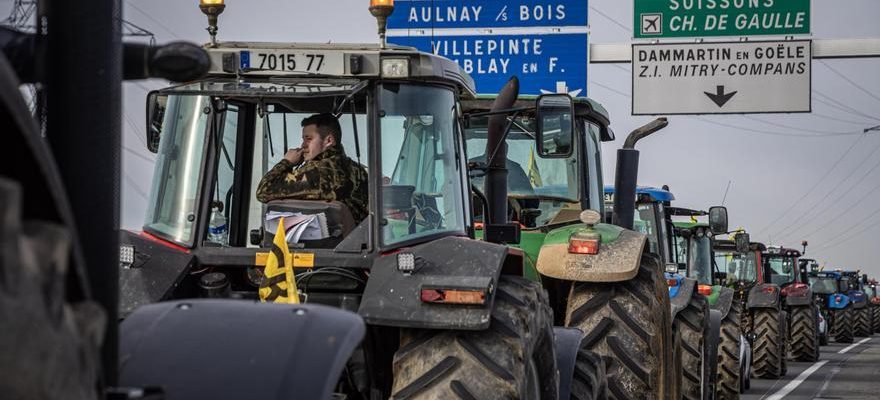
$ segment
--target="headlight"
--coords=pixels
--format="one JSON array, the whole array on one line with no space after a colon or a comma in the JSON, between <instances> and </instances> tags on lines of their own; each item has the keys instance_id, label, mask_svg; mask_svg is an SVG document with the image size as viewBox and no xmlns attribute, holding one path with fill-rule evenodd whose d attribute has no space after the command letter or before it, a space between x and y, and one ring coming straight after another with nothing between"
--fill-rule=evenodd
<instances>
[{"instance_id":1,"label":"headlight","mask_svg":"<svg viewBox=\"0 0 880 400\"><path fill-rule=\"evenodd\" d=\"M387 78L405 78L409 77L409 58L383 58L381 61L381 76Z\"/></svg>"}]
</instances>

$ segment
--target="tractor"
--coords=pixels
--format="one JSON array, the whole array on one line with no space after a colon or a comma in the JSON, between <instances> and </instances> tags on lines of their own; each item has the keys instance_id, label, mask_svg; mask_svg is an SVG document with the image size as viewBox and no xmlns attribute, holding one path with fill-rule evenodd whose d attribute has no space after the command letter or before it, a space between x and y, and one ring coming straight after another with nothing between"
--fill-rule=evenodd
<instances>
[{"instance_id":1,"label":"tractor","mask_svg":"<svg viewBox=\"0 0 880 400\"><path fill-rule=\"evenodd\" d=\"M763 255L763 271L767 281L780 286L780 294L782 298L783 308L789 316L788 336L790 357L800 361L817 361L819 356L819 343L818 326L813 295L808 282L804 278L799 260L801 252L795 249L776 246L769 246Z\"/></svg>"},{"instance_id":2,"label":"tractor","mask_svg":"<svg viewBox=\"0 0 880 400\"><path fill-rule=\"evenodd\" d=\"M749 340L752 350L752 376L761 379L774 379L782 377L787 373L786 351L787 345L787 319L781 303L779 286L767 281L762 271L762 254L767 248L761 243L748 241L748 233L739 233L734 236L734 240L716 240L714 244L715 261L718 271L723 274L724 285L734 290L734 301L739 303L742 311L741 329Z\"/></svg>"},{"instance_id":3,"label":"tractor","mask_svg":"<svg viewBox=\"0 0 880 400\"><path fill-rule=\"evenodd\" d=\"M823 315L829 326L829 335L834 337L835 341L839 343L853 343L853 308L848 294L849 288L848 280L844 278L839 271L810 271L809 276L811 289Z\"/></svg>"},{"instance_id":4,"label":"tractor","mask_svg":"<svg viewBox=\"0 0 880 400\"><path fill-rule=\"evenodd\" d=\"M672 219L676 209L670 205L675 196L665 186L661 189L646 187L638 187L634 228L648 236L649 249L660 257L664 264L665 276L667 282L673 320L673 332L677 337L676 342L681 344L676 347L682 366L682 394L685 399L707 399L715 395L716 391L718 348L721 322L723 317L721 310L712 311L705 293L706 288L699 286L698 279L687 275L680 271L677 259L677 250ZM721 233L727 233L727 222L726 209L713 207L712 212L713 231ZM605 192L607 207L611 208L611 204L616 197L615 188L606 186Z\"/></svg>"},{"instance_id":5,"label":"tractor","mask_svg":"<svg viewBox=\"0 0 880 400\"><path fill-rule=\"evenodd\" d=\"M680 271L685 270L685 275L696 280L698 284L698 290L705 295L711 309L717 310L721 319L717 355L716 399L736 399L750 387L751 361L751 350L750 345L741 328L741 304L734 300L734 290L722 285L727 275L718 271L714 262L713 244L715 240L715 233L707 222L673 221L675 239L675 252ZM710 215L705 211L671 207L666 210L673 216L694 218Z\"/></svg>"},{"instance_id":6,"label":"tractor","mask_svg":"<svg viewBox=\"0 0 880 400\"><path fill-rule=\"evenodd\" d=\"M864 286L866 281L866 275L860 274L860 271L842 271L843 279L847 282L848 288L847 294L850 298L853 309L853 337L864 337L871 336L872 332L872 311L869 305L869 298L864 290Z\"/></svg>"},{"instance_id":7,"label":"tractor","mask_svg":"<svg viewBox=\"0 0 880 400\"><path fill-rule=\"evenodd\" d=\"M523 96L504 105L513 113L503 120L510 128L504 137L493 137L491 105L501 98L481 98L463 103L467 117L466 132L469 165L475 199L487 199L474 202L482 216L476 228L487 239L491 239L487 228L492 224L514 224L519 230L518 234L501 241L521 250L526 260L526 277L541 283L548 290L556 324L583 330L589 339L586 347L601 355L606 363L608 392L616 398L678 398L668 300L660 261L646 252L646 236L625 228L626 216L620 216L617 226L600 222L603 206L600 143L614 138L607 112L594 100L555 95L562 111L560 117L550 118L541 115L532 98ZM635 182L637 154L633 147L637 140L665 126L665 121L659 120L633 132L618 154L618 179ZM499 200L498 192L506 194L506 200ZM619 206L623 210L633 208L631 204Z\"/></svg>"},{"instance_id":8,"label":"tractor","mask_svg":"<svg viewBox=\"0 0 880 400\"><path fill-rule=\"evenodd\" d=\"M825 313L823 313L820 306L820 302L824 301L822 294L812 293L814 307L815 309L817 324L817 334L820 347L828 344L829 328L829 324L825 317ZM810 277L812 273L820 271L820 266L816 260L804 258L799 258L800 278L800 282L804 282L811 286L811 292L813 292Z\"/></svg>"}]
</instances>

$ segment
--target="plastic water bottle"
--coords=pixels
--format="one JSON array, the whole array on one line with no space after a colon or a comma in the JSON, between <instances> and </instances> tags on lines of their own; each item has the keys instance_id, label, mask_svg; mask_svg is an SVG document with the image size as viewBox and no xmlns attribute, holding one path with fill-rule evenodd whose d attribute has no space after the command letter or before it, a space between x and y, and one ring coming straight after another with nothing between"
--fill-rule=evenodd
<instances>
[{"instance_id":1,"label":"plastic water bottle","mask_svg":"<svg viewBox=\"0 0 880 400\"><path fill-rule=\"evenodd\" d=\"M208 240L226 247L228 244L228 226L227 221L222 211L223 207L222 203L216 201L212 206L212 212L208 230Z\"/></svg>"}]
</instances>

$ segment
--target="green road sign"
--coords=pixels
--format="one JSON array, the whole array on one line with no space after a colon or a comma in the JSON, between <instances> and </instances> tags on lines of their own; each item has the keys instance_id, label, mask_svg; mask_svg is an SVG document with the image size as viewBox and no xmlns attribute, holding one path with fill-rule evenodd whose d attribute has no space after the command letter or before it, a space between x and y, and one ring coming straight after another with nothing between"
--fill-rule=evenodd
<instances>
[{"instance_id":1,"label":"green road sign","mask_svg":"<svg viewBox=\"0 0 880 400\"><path fill-rule=\"evenodd\" d=\"M645 38L773 35L787 35L810 34L810 0L634 0L634 38Z\"/></svg>"}]
</instances>

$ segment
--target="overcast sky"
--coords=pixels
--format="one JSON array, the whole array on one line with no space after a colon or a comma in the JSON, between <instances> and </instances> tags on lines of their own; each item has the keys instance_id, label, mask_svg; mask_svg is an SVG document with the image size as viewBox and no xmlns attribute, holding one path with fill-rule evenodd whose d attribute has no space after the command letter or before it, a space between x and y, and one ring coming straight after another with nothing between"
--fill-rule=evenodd
<instances>
[{"instance_id":1,"label":"overcast sky","mask_svg":"<svg viewBox=\"0 0 880 400\"><path fill-rule=\"evenodd\" d=\"M754 240L797 247L802 239L810 240L807 255L827 263L827 267L860 268L880 278L880 200L880 131L868 136L853 134L880 123L880 59L814 60L812 63L812 114L775 114L711 116L671 116L669 127L639 143L641 155L640 184L670 186L677 199L676 206L703 208L721 203L726 186L731 185L725 204L730 211L731 227L745 227ZM323 42L375 42L375 19L367 12L368 0L287 0L227 0L227 9L220 17L219 40ZM144 106L146 91L166 85L162 81L149 81L124 84L124 134L121 227L138 230L143 222L154 157L144 146ZM608 108L618 141L603 145L605 183L613 183L615 152L628 132L653 118L631 116L631 72L629 64L595 64L589 66L589 95ZM207 41L206 20L194 0L123 0L125 19L155 34L158 43L176 40ZM880 37L880 0L812 0L813 39ZM590 0L590 42L595 43L626 43L632 35L632 1ZM0 0L0 15L8 15L12 0Z\"/></svg>"}]
</instances>

